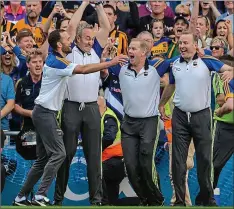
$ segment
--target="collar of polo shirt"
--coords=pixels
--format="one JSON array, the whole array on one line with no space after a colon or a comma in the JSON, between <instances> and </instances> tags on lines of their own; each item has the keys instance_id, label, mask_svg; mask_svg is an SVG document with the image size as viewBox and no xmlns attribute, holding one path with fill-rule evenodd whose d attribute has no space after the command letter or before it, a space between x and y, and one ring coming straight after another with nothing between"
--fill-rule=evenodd
<instances>
[{"instance_id":1,"label":"collar of polo shirt","mask_svg":"<svg viewBox=\"0 0 234 209\"><path fill-rule=\"evenodd\" d=\"M82 56L86 55L91 56L91 53L89 52L85 52L77 45L76 44L77 49L84 55Z\"/></svg>"},{"instance_id":2,"label":"collar of polo shirt","mask_svg":"<svg viewBox=\"0 0 234 209\"><path fill-rule=\"evenodd\" d=\"M51 52L56 56L62 58L64 58L60 53L54 50Z\"/></svg>"},{"instance_id":3,"label":"collar of polo shirt","mask_svg":"<svg viewBox=\"0 0 234 209\"><path fill-rule=\"evenodd\" d=\"M192 60L195 60L199 58L197 53L193 56ZM181 55L180 58L180 63L185 62L187 62Z\"/></svg>"},{"instance_id":4,"label":"collar of polo shirt","mask_svg":"<svg viewBox=\"0 0 234 209\"><path fill-rule=\"evenodd\" d=\"M147 70L149 69L149 66L148 59L145 60L144 69ZM129 63L128 68L129 70L134 71L136 70L132 69L132 65L133 64Z\"/></svg>"}]
</instances>

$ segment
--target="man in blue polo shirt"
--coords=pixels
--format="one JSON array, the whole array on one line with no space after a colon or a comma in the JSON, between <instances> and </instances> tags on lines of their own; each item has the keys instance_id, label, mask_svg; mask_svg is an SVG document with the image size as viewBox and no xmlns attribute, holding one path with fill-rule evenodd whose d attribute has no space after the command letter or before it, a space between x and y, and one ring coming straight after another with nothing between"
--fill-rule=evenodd
<instances>
[{"instance_id":1,"label":"man in blue polo shirt","mask_svg":"<svg viewBox=\"0 0 234 209\"><path fill-rule=\"evenodd\" d=\"M229 66L210 56L204 56L203 58L199 58L196 51L197 49L197 37L186 30L181 36L179 42L179 48L181 56L171 60L170 71L170 83L164 90L160 103L159 108L162 118L166 119L164 106L171 97L175 90L174 102L175 106L172 118L172 174L176 197L175 206L185 206L185 186L186 164L189 146L192 138L194 142L196 152L198 175L198 180L200 187L201 200L199 200L200 204L204 206L215 206L216 204L213 198L212 173L213 175L212 157L213 141L211 133L211 113L210 109L211 89L211 71L223 72L227 70L229 71L233 71L232 67Z\"/></svg>"},{"instance_id":2,"label":"man in blue polo shirt","mask_svg":"<svg viewBox=\"0 0 234 209\"><path fill-rule=\"evenodd\" d=\"M9 124L8 115L14 108L15 100L15 96L13 80L12 81L11 77L3 73L1 73L1 78L0 76L1 82L1 96L0 100L1 110L1 130L9 130Z\"/></svg>"}]
</instances>

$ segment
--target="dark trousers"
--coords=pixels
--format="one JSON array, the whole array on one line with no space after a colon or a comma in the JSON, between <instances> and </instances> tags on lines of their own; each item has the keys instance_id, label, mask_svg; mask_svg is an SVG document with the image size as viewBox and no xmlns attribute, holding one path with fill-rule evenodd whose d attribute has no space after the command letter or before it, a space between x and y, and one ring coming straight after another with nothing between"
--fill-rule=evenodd
<instances>
[{"instance_id":1,"label":"dark trousers","mask_svg":"<svg viewBox=\"0 0 234 209\"><path fill-rule=\"evenodd\" d=\"M5 183L6 175L6 170L2 162L1 163L1 193L3 191Z\"/></svg>"},{"instance_id":2,"label":"dark trousers","mask_svg":"<svg viewBox=\"0 0 234 209\"><path fill-rule=\"evenodd\" d=\"M63 162L65 158L66 154L63 142L63 134L57 123L56 116L56 112L46 109L37 105L34 107L32 119L37 133L37 139L36 137L37 147L36 145L37 153L37 158L33 164L29 172L26 180L19 194L18 195L19 197L26 196L30 193L34 186L42 176L42 179L37 192L36 195L46 196L49 188L53 180L56 175L59 168Z\"/></svg>"},{"instance_id":3,"label":"dark trousers","mask_svg":"<svg viewBox=\"0 0 234 209\"><path fill-rule=\"evenodd\" d=\"M175 205L185 205L185 180L187 168L186 163L188 152L189 147L192 137L193 139L196 152L197 166L197 172L198 180L200 187L200 192L202 199L203 205L209 205L209 201L213 198L212 175L212 146L213 142L211 130L212 126L211 122L211 113L208 108L198 112L194 113L188 114L175 107L173 112L172 121L172 176L175 190L176 200Z\"/></svg>"},{"instance_id":4,"label":"dark trousers","mask_svg":"<svg viewBox=\"0 0 234 209\"><path fill-rule=\"evenodd\" d=\"M155 154L158 140L157 134L158 116L147 118L132 118L126 115L125 116L122 123L122 145L124 157L124 161L126 166L128 178L134 190L142 202L148 201L146 202L150 205L161 205L164 200L164 198L159 189L156 169L154 159Z\"/></svg>"},{"instance_id":5,"label":"dark trousers","mask_svg":"<svg viewBox=\"0 0 234 209\"><path fill-rule=\"evenodd\" d=\"M80 110L80 103L75 102L65 101L63 106L62 113L62 120L61 127L64 133L63 139L66 151L66 158L59 170L57 175L54 198L55 201L62 201L65 193L68 182L69 176L69 171L72 160L76 152L79 132L81 132L82 138L83 148L84 154L87 164L87 172L89 187L90 203L101 202L102 198L102 184L101 161L101 139L100 130L101 118L97 102L90 103L86 103L84 109Z\"/></svg>"},{"instance_id":6,"label":"dark trousers","mask_svg":"<svg viewBox=\"0 0 234 209\"><path fill-rule=\"evenodd\" d=\"M213 188L216 188L218 182L219 176L222 170L226 163L234 153L234 125L232 124L227 123L219 121L215 121L214 130L215 135L214 144L214 157L213 161L214 167L214 179Z\"/></svg>"},{"instance_id":7,"label":"dark trousers","mask_svg":"<svg viewBox=\"0 0 234 209\"><path fill-rule=\"evenodd\" d=\"M122 180L124 179L125 175L125 170L124 166L123 157L114 157L107 160L102 163L103 173L103 202L104 204L117 205L118 200L119 196L119 187Z\"/></svg>"}]
</instances>

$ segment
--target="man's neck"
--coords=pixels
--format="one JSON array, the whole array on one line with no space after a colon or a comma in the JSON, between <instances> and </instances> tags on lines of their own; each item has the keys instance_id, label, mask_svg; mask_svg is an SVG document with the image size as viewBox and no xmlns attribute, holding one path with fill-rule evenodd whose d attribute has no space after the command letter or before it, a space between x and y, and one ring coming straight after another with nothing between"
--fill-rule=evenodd
<instances>
[{"instance_id":1,"label":"man's neck","mask_svg":"<svg viewBox=\"0 0 234 209\"><path fill-rule=\"evenodd\" d=\"M138 74L142 68L143 68L145 64L145 60L143 61L144 60L140 61L140 63L139 64L134 66L133 64L131 67L131 69L135 70Z\"/></svg>"},{"instance_id":2,"label":"man's neck","mask_svg":"<svg viewBox=\"0 0 234 209\"><path fill-rule=\"evenodd\" d=\"M34 82L32 83L38 83L41 79L42 75L41 74L39 75L34 75L30 73L32 81Z\"/></svg>"},{"instance_id":3,"label":"man's neck","mask_svg":"<svg viewBox=\"0 0 234 209\"><path fill-rule=\"evenodd\" d=\"M205 16L208 14L209 10L209 8L204 8L206 9L202 9L202 15Z\"/></svg>"},{"instance_id":4,"label":"man's neck","mask_svg":"<svg viewBox=\"0 0 234 209\"><path fill-rule=\"evenodd\" d=\"M39 16L35 18L30 18L28 17L29 24L32 26L36 25L37 21L38 23Z\"/></svg>"},{"instance_id":5,"label":"man's neck","mask_svg":"<svg viewBox=\"0 0 234 209\"><path fill-rule=\"evenodd\" d=\"M196 52L189 58L185 58L183 59L187 62L190 62L193 58L195 56Z\"/></svg>"},{"instance_id":6,"label":"man's neck","mask_svg":"<svg viewBox=\"0 0 234 209\"><path fill-rule=\"evenodd\" d=\"M110 32L114 30L115 28L115 24L111 25L111 27Z\"/></svg>"},{"instance_id":7,"label":"man's neck","mask_svg":"<svg viewBox=\"0 0 234 209\"><path fill-rule=\"evenodd\" d=\"M17 15L18 11L20 7L20 5L11 5L11 10L13 15Z\"/></svg>"},{"instance_id":8,"label":"man's neck","mask_svg":"<svg viewBox=\"0 0 234 209\"><path fill-rule=\"evenodd\" d=\"M56 52L59 53L64 59L67 55L61 50L57 50Z\"/></svg>"},{"instance_id":9,"label":"man's neck","mask_svg":"<svg viewBox=\"0 0 234 209\"><path fill-rule=\"evenodd\" d=\"M164 13L157 14L151 13L151 17L155 19L161 19L159 20L164 19Z\"/></svg>"}]
</instances>

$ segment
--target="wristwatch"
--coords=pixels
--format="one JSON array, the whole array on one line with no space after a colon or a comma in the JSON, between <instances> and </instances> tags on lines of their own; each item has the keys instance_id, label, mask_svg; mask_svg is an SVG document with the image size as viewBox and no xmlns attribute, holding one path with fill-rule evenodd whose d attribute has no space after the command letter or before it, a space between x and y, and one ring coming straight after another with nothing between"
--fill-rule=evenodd
<instances>
[{"instance_id":1,"label":"wristwatch","mask_svg":"<svg viewBox=\"0 0 234 209\"><path fill-rule=\"evenodd\" d=\"M99 2L95 2L95 4L96 6L102 4L102 1L97 1Z\"/></svg>"}]
</instances>

